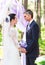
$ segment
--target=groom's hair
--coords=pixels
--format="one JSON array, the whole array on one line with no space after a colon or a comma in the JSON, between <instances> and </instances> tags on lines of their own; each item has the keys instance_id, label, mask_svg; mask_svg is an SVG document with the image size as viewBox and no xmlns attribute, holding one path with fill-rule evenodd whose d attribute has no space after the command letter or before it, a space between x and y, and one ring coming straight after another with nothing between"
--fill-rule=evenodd
<instances>
[{"instance_id":1,"label":"groom's hair","mask_svg":"<svg viewBox=\"0 0 45 65\"><path fill-rule=\"evenodd\" d=\"M10 21L13 19L15 19L16 14L11 13L10 15L9 13Z\"/></svg>"},{"instance_id":2,"label":"groom's hair","mask_svg":"<svg viewBox=\"0 0 45 65\"><path fill-rule=\"evenodd\" d=\"M33 17L33 12L29 9L27 9L24 13L32 15L31 16L32 19Z\"/></svg>"}]
</instances>

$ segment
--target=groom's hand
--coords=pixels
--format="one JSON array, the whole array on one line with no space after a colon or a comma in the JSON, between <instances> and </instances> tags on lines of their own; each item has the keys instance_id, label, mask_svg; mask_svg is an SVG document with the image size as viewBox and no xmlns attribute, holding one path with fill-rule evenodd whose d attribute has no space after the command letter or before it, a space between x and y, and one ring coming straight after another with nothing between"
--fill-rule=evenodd
<instances>
[{"instance_id":1,"label":"groom's hand","mask_svg":"<svg viewBox=\"0 0 45 65\"><path fill-rule=\"evenodd\" d=\"M25 48L21 48L20 46L19 51L22 53L27 53L26 49Z\"/></svg>"}]
</instances>

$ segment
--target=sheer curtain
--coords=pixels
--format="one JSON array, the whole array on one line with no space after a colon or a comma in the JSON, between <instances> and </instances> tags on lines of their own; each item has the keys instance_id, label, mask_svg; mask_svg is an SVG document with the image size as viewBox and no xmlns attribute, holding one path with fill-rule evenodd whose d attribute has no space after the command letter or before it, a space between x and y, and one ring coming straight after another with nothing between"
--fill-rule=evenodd
<instances>
[{"instance_id":1,"label":"sheer curtain","mask_svg":"<svg viewBox=\"0 0 45 65\"><path fill-rule=\"evenodd\" d=\"M8 7L10 12L9 13L15 13L17 15L17 18L18 18L17 28L19 28L20 30L24 32L27 24L23 16L23 14L25 10L24 7L22 6L21 0L20 1L17 1L17 0L2 0L0 2L1 7L0 7L0 11L1 13L0 13L0 23L2 23L3 21L6 17L8 15ZM21 63L22 63L22 65L26 65L26 55L22 53L21 53ZM6 23L4 23L5 25ZM5 26L4 28L6 28ZM20 25L22 25L20 26ZM5 31L4 31L5 32ZM4 34L3 34L4 35ZM4 36L5 37L5 36Z\"/></svg>"}]
</instances>

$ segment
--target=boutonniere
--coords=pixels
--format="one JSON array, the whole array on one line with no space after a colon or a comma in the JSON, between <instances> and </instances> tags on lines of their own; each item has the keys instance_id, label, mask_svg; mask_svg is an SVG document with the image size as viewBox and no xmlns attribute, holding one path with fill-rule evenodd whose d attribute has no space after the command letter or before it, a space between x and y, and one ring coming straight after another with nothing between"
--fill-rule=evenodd
<instances>
[{"instance_id":1,"label":"boutonniere","mask_svg":"<svg viewBox=\"0 0 45 65\"><path fill-rule=\"evenodd\" d=\"M28 31L30 28L30 26L28 26Z\"/></svg>"}]
</instances>

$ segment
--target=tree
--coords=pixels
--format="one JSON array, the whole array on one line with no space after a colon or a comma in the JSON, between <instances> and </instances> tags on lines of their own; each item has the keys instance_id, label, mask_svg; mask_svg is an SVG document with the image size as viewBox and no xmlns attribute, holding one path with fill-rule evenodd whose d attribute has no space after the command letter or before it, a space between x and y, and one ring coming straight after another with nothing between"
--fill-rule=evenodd
<instances>
[{"instance_id":1,"label":"tree","mask_svg":"<svg viewBox=\"0 0 45 65\"><path fill-rule=\"evenodd\" d=\"M40 27L41 17L41 0L37 0L37 22L39 25Z\"/></svg>"},{"instance_id":2,"label":"tree","mask_svg":"<svg viewBox=\"0 0 45 65\"><path fill-rule=\"evenodd\" d=\"M36 9L37 15L37 22L39 26L40 30L40 38L41 36L41 0L37 0L37 11Z\"/></svg>"},{"instance_id":3,"label":"tree","mask_svg":"<svg viewBox=\"0 0 45 65\"><path fill-rule=\"evenodd\" d=\"M27 9L28 4L28 0L24 0L24 8Z\"/></svg>"},{"instance_id":4,"label":"tree","mask_svg":"<svg viewBox=\"0 0 45 65\"><path fill-rule=\"evenodd\" d=\"M35 14L34 12L35 19L36 21L37 16L36 18L37 14L37 1L35 0L34 5L34 10Z\"/></svg>"},{"instance_id":5,"label":"tree","mask_svg":"<svg viewBox=\"0 0 45 65\"><path fill-rule=\"evenodd\" d=\"M44 26L45 24L45 0L43 1L44 3Z\"/></svg>"}]
</instances>

